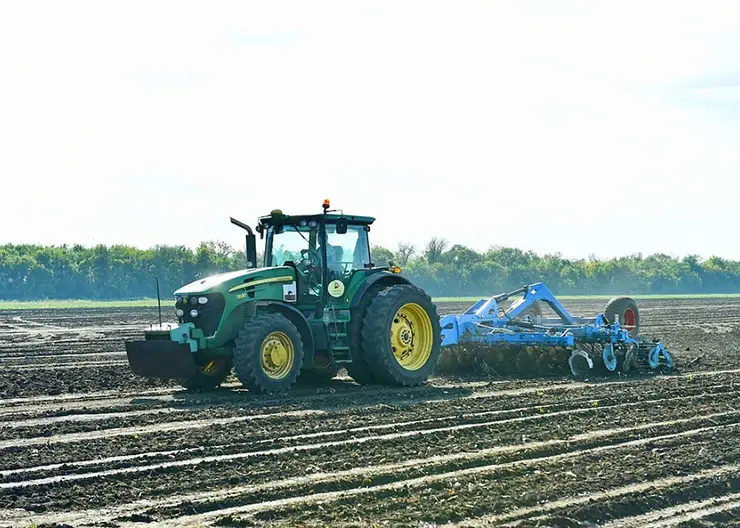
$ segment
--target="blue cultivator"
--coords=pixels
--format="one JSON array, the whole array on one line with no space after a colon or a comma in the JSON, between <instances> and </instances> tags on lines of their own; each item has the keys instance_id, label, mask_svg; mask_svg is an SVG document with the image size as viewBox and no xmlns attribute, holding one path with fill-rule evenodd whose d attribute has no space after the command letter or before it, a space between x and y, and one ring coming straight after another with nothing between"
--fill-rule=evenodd
<instances>
[{"instance_id":1,"label":"blue cultivator","mask_svg":"<svg viewBox=\"0 0 740 528\"><path fill-rule=\"evenodd\" d=\"M583 377L595 371L628 372L640 368L670 370L674 364L672 357L661 342L649 342L639 336L639 311L633 299L626 297L616 297L609 301L604 312L593 317L576 317L570 314L543 283L535 283L511 292L480 300L463 314L441 317L443 355L440 361L441 370L450 370L466 362L485 363L489 369L497 373L543 373L565 371L565 364L574 376ZM543 318L540 302L546 305L555 313L556 318ZM504 309L503 304L518 295L522 295ZM480 365L471 365L478 370Z\"/></svg>"}]
</instances>

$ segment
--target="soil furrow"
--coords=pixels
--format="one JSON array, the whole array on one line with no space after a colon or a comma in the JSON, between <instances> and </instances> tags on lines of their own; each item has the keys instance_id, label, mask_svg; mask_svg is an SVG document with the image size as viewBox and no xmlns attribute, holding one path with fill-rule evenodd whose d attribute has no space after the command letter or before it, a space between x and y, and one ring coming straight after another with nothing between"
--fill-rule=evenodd
<instances>
[{"instance_id":1,"label":"soil furrow","mask_svg":"<svg viewBox=\"0 0 740 528\"><path fill-rule=\"evenodd\" d=\"M52 476L59 468L64 468L68 471L73 470L78 473L88 468L92 470L110 465L117 465L126 461L153 462L175 458L194 453L215 452L221 451L225 454L245 451L245 444L232 443L228 444L153 451L107 457L99 457L94 459L76 460L68 458L63 462L45 465L2 470L0 476L16 481L22 475L32 473L42 473ZM249 443L249 450L253 450L260 445L282 443L294 444L296 440L324 438L341 434L349 438L361 432L388 429L399 429L403 426L411 426L438 423L448 420L464 421L485 416L508 414L522 412L541 412L545 409L556 409L556 404L533 407L508 409L497 411L483 411L479 413L465 413L453 416L433 418L404 423L383 424L375 426L365 426L339 430L280 437L266 440L254 440ZM672 402L698 397L711 401L717 394L707 393L698 396L671 398ZM586 404L592 408L593 400L582 400L568 403L576 405ZM649 406L655 405L656 401L642 401ZM621 408L624 404L615 404L611 410ZM601 407L608 413L609 407ZM548 416L541 416L544 422ZM82 451L87 454L88 450Z\"/></svg>"},{"instance_id":2,"label":"soil furrow","mask_svg":"<svg viewBox=\"0 0 740 528\"><path fill-rule=\"evenodd\" d=\"M426 386L407 388L361 386L342 374L325 385L299 384L284 396L258 396L242 388L233 375L222 390L201 393L182 390L174 383L136 378L127 367L123 340L140 337L143 328L157 319L157 308L0 311L0 526L52 523L114 527L151 525L290 526L430 526L451 523L521 526L740 526L740 298L648 299L639 301L643 337L661 339L674 355L677 367L670 376L663 373L599 376L584 380L556 376L517 378L470 373L459 376L432 376ZM570 313L593 315L603 310L606 299L565 300ZM439 313L462 313L472 302L440 302Z\"/></svg>"},{"instance_id":3,"label":"soil furrow","mask_svg":"<svg viewBox=\"0 0 740 528\"><path fill-rule=\"evenodd\" d=\"M0 428L17 428L39 426L44 426L61 422L84 422L108 420L118 418L126 418L144 415L168 415L172 413L184 412L197 409L189 408L164 408L160 409L140 409L133 411L111 412L96 414L75 414L49 417L39 418L34 418L4 422L0 422Z\"/></svg>"},{"instance_id":4,"label":"soil furrow","mask_svg":"<svg viewBox=\"0 0 740 528\"><path fill-rule=\"evenodd\" d=\"M128 361L101 361L99 362L79 362L71 364L61 363L50 365L41 363L39 364L16 364L12 365L12 369L19 371L30 370L34 371L45 370L55 370L76 369L85 368L108 367L114 367L128 365Z\"/></svg>"},{"instance_id":5,"label":"soil furrow","mask_svg":"<svg viewBox=\"0 0 740 528\"><path fill-rule=\"evenodd\" d=\"M38 445L77 442L128 435L141 435L171 431L202 428L247 421L293 417L302 417L316 415L326 415L327 411L312 409L220 418L180 421L169 421L159 424L101 429L86 432L59 434L46 437L18 438L0 441L0 450ZM586 413L593 413L598 404L596 407L578 408L570 408L549 413L541 413L533 416L517 417L472 424L466 423L459 425L427 430L431 432L436 432L489 426L495 424L511 423L542 419L569 414ZM309 434L288 436L284 440L311 438L394 427L413 426L457 417L452 416L405 422L385 424ZM656 404L667 398L653 400L621 403L601 407L601 408L630 407ZM517 408L506 411L485 411L475 414L482 416L525 411L532 408ZM599 400L593 400L597 405Z\"/></svg>"},{"instance_id":6,"label":"soil furrow","mask_svg":"<svg viewBox=\"0 0 740 528\"><path fill-rule=\"evenodd\" d=\"M57 476L29 481L0 483L0 489L29 485L44 484L67 479L74 480L124 473L143 472L160 469L224 461L302 451L317 450L346 445L397 439L420 435L454 431L537 420L545 421L560 416L583 412L594 412L593 407L583 409L570 409L525 417L508 418L480 423L466 423L442 428L414 429L410 431L390 433L384 435L354 436L359 433L409 426L416 426L438 421L433 419L395 424L387 424L376 426L368 426L329 432L290 436L255 442L253 446L276 443L280 441L294 445L263 451L240 452L208 457L199 456L195 458L98 472ZM138 460L145 460L157 457L169 457L201 451L198 447L185 449L145 453L32 467L0 471L0 475L7 476L31 472L50 471L62 468L66 469ZM341 434L351 437L347 440L309 444L292 443L298 441L329 437ZM676 423L685 423L688 419L651 423L626 429L637 430ZM524 411L524 409L513 409L508 411L495 411L483 412L477 416L484 416ZM732 411L708 416L717 417L732 416L740 413ZM465 420L475 417L475 415L466 414L455 418ZM618 404L612 407L632 407L638 404ZM639 404L653 405L655 401L646 401ZM608 412L611 407L601 407ZM619 432L625 429L615 429Z\"/></svg>"},{"instance_id":7,"label":"soil furrow","mask_svg":"<svg viewBox=\"0 0 740 528\"><path fill-rule=\"evenodd\" d=\"M727 426L718 426L635 440L587 449L581 449L548 457L524 459L502 464L496 464L438 473L410 479L398 480L377 486L359 487L310 495L302 495L265 502L231 507L173 519L169 522L163 520L159 521L162 526L195 526L212 521L223 516L269 510L298 504L323 502L346 498L350 495L367 495L392 490L415 488L425 486L437 482L454 481L462 478L485 473L489 473L515 466L531 465L594 454L643 445L663 440L667 440L720 430ZM716 470L720 474L726 474L740 470L740 465L733 464ZM733 428L739 424L732 424Z\"/></svg>"},{"instance_id":8,"label":"soil furrow","mask_svg":"<svg viewBox=\"0 0 740 528\"><path fill-rule=\"evenodd\" d=\"M620 393L612 394L604 398L581 397L570 399L564 403L559 402L551 404L546 403L544 392L537 394L536 405L492 410L478 411L452 404L446 407L442 401L403 401L402 406L409 406L408 410L399 407L397 413L381 413L388 423L350 429L356 431L395 427L435 421L447 421L455 418L491 415L513 412L541 411L565 405L575 408L587 402L593 405L628 406L657 403L667 399L675 400L705 398L711 395L726 395L737 392L730 389L732 385L713 385L700 388L693 388L697 393L675 396L657 390L660 397L651 399L653 392L644 392L639 400L620 403L613 403ZM191 412L207 415L211 418L227 417L232 414L242 416L249 413L241 405L210 406L199 404L187 407L164 407L95 413L75 414L38 418L15 419L14 421L0 421L0 432L5 428L4 438L16 438L57 435L73 432L81 432L85 422L111 422L91 426L97 431L118 427L123 420L131 427L136 419L145 418L139 425L148 425L155 422L160 418L168 419L171 412ZM434 417L404 422L406 416L412 407L435 403ZM360 410L364 412L372 411L375 406L359 405L355 408L347 407L332 412L325 408L328 414L339 416ZM348 431L346 427L307 435L304 438L323 435L341 434ZM64 426L50 431L45 427L63 422ZM23 429L18 434L7 429ZM455 414L442 414L453 410ZM261 411L271 411L268 406ZM384 405L379 403L378 410ZM530 402L520 401L525 404Z\"/></svg>"},{"instance_id":9,"label":"soil furrow","mask_svg":"<svg viewBox=\"0 0 740 528\"><path fill-rule=\"evenodd\" d=\"M13 367L17 365L26 365L30 364L47 365L61 365L75 363L81 359L90 360L89 358L93 358L99 360L115 360L126 359L126 354L119 352L93 352L73 354L46 354L30 356L22 352L12 355L4 354L0 353L0 368L5 367Z\"/></svg>"},{"instance_id":10,"label":"soil furrow","mask_svg":"<svg viewBox=\"0 0 740 528\"><path fill-rule=\"evenodd\" d=\"M701 501L696 501L685 503L654 511L638 516L618 520L603 525L603 528L626 528L632 526L641 526L647 528L660 528L679 525L684 522L698 520L718 513L740 508L740 493L733 493L720 497L716 497Z\"/></svg>"},{"instance_id":11,"label":"soil furrow","mask_svg":"<svg viewBox=\"0 0 740 528\"><path fill-rule=\"evenodd\" d=\"M726 476L735 476L740 469L740 464L735 463L704 470L688 475L666 477L648 482L642 482L598 492L553 501L531 507L519 508L503 514L482 516L474 520L457 522L456 526L471 528L480 528L493 525L522 526L521 522L515 520L526 519L536 522L545 521L549 517L542 517L543 513L572 510L576 506L587 504L602 504L615 499L640 493L678 485L683 485L703 480L709 480ZM618 526L645 526L634 522L637 518L615 520L607 525L614 528ZM680 510L686 506L682 504L675 507Z\"/></svg>"},{"instance_id":12,"label":"soil furrow","mask_svg":"<svg viewBox=\"0 0 740 528\"><path fill-rule=\"evenodd\" d=\"M108 438L118 436L135 435L192 429L204 428L216 425L231 424L263 419L272 419L276 418L276 412L271 414L254 415L192 421L167 422L150 426L132 427L125 427L105 430L80 433L75 433L46 437L21 438L12 440L0 441L0 450L38 445L44 445L73 442L82 442L94 439ZM278 417L291 416L306 416L314 414L323 414L325 411L313 410L282 412Z\"/></svg>"},{"instance_id":13,"label":"soil furrow","mask_svg":"<svg viewBox=\"0 0 740 528\"><path fill-rule=\"evenodd\" d=\"M356 437L357 422L370 422L387 428L383 422L394 424L393 430L399 432L404 429L398 420L412 418L442 418L443 420L428 420L410 427L424 429L480 421L490 414L492 404L513 416L540 415L529 424L543 424L552 419L545 416L547 409L562 411L555 417L564 415L570 428L576 416L586 423L590 416L597 418L593 426L605 420L634 420L659 407L664 413L678 417L699 408L718 410L722 408L733 409L732 403L738 398L733 393L705 392L704 387L694 387L697 391L693 405L685 406L686 397L674 398L668 393L661 393L664 400L654 401L646 400L642 411L632 411L640 402L620 403L625 399L623 394L616 394L605 400L593 400L586 398L575 400L567 399L553 400L552 406L541 400L541 404L528 407L526 412L519 407L506 407L507 402L492 402L472 400L475 405L464 407L444 409L458 411L446 424L440 409L423 407L424 413L413 407L402 413L391 407L372 408L334 415L328 412L309 421L302 417L290 418L275 412L276 420L265 420L260 427L241 428L235 429L227 424L209 427L205 436L198 430L192 434L159 431L151 435L117 436L105 439L70 443L54 448L56 444L35 448L16 448L5 451L5 468L23 470L31 460L34 466L73 462L81 459L86 460L90 452L95 452L99 457L144 454L153 458L158 456L151 451L154 446L162 446L156 451L170 451L176 447L189 451L193 447L199 447L214 454L225 454L255 450L264 445L290 446L300 443L302 434L307 438L316 437L315 432L346 431L341 434L329 434L336 439ZM587 409L592 412L578 412L570 416L562 410L572 409ZM652 393L644 392L641 397L646 398ZM285 440L291 437L299 437L292 440ZM518 402L513 399L509 404ZM362 430L368 426L359 426ZM409 420L416 423L420 420Z\"/></svg>"},{"instance_id":14,"label":"soil furrow","mask_svg":"<svg viewBox=\"0 0 740 528\"><path fill-rule=\"evenodd\" d=\"M156 500L141 500L117 507L73 513L61 513L41 515L37 522L78 522L86 519L113 520L124 515L144 510L150 511L177 508L183 503L188 504L187 508L196 510L197 503L209 510L197 515L176 518L175 524L197 525L222 516L273 509L295 504L338 499L357 494L369 494L395 489L424 486L432 483L478 474L495 472L515 467L557 462L562 460L651 444L657 442L679 439L737 427L740 423L734 422L729 424L697 428L636 439L625 437L619 442L585 448L582 443L600 437L606 439L617 435L662 425L651 424L638 428L626 428L622 431L612 430L591 433L588 437L576 436L569 439L527 445L523 444L493 448L487 451L455 454L427 459L413 460L390 465L355 468L348 471L301 476L254 486L231 486L225 489L194 494L182 495ZM444 469L444 465L478 458L507 453L533 453L530 457L511 460L503 463L482 465L399 480L401 470L411 468L417 469L421 466L438 466ZM226 499L266 491L282 494L281 489L289 492L287 497L226 508L221 508L217 505ZM304 493L302 486L327 482L337 482L348 477L353 486L329 493ZM385 484L367 486L367 478L379 475L389 475L393 481ZM565 447L565 451L537 456L538 450L546 450L556 445ZM739 465L721 467L722 472L738 471ZM6 514L17 519L18 512ZM665 426L676 425L666 421Z\"/></svg>"}]
</instances>

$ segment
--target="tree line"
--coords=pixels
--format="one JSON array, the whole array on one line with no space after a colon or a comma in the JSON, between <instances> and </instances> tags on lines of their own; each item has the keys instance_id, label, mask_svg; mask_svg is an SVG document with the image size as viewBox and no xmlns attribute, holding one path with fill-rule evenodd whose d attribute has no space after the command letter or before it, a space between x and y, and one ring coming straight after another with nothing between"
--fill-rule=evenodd
<instances>
[{"instance_id":1,"label":"tree line","mask_svg":"<svg viewBox=\"0 0 740 528\"><path fill-rule=\"evenodd\" d=\"M371 248L375 265L386 265L390 261L402 267L405 276L434 296L483 296L516 288L525 284L543 281L557 294L673 294L740 293L740 262L714 256L705 260L693 255L678 258L662 254L643 256L639 254L611 259L568 259L559 254L541 255L515 248L493 247L483 252L435 238L418 248L410 244L401 244L394 250L381 247ZM244 268L244 252L223 242L212 241L201 243L196 249L163 245L147 249L119 245L86 247L79 245L52 246L7 244L0 247L0 300L65 299L133 299L155 296L154 276L159 277L162 295L166 298L180 286L207 275Z\"/></svg>"}]
</instances>

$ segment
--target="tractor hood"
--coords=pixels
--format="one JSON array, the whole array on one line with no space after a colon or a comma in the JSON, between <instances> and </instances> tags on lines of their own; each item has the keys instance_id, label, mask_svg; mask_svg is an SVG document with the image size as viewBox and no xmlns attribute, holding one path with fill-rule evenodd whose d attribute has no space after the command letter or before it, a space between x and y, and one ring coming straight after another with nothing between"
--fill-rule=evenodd
<instances>
[{"instance_id":1,"label":"tractor hood","mask_svg":"<svg viewBox=\"0 0 740 528\"><path fill-rule=\"evenodd\" d=\"M218 292L225 293L231 289L240 286L246 282L250 282L265 279L273 279L283 277L294 279L293 269L286 266L276 267L258 268L246 269L214 275L200 279L183 286L173 293L176 295L184 295L214 293Z\"/></svg>"}]
</instances>

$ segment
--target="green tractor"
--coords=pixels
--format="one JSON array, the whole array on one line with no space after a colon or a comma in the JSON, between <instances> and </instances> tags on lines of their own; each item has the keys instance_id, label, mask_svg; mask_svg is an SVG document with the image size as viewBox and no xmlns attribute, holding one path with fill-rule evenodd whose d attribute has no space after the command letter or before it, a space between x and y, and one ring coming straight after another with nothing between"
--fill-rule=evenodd
<instances>
[{"instance_id":1,"label":"green tractor","mask_svg":"<svg viewBox=\"0 0 740 528\"><path fill-rule=\"evenodd\" d=\"M441 341L440 319L429 295L399 274L401 270L392 264L377 267L371 259L368 235L374 217L346 215L331 209L328 200L323 203L323 214L287 216L278 210L260 218L256 230L265 242L264 267L257 267L256 236L249 226L232 218L231 222L246 230L247 269L201 278L175 291L177 324L155 326L145 331L144 340L125 342L131 371L140 376L177 380L188 389L211 389L219 386L234 368L237 379L254 393L284 393L298 380L315 382L332 379L343 366L359 384L421 385L431 373L439 357Z\"/></svg>"}]
</instances>

